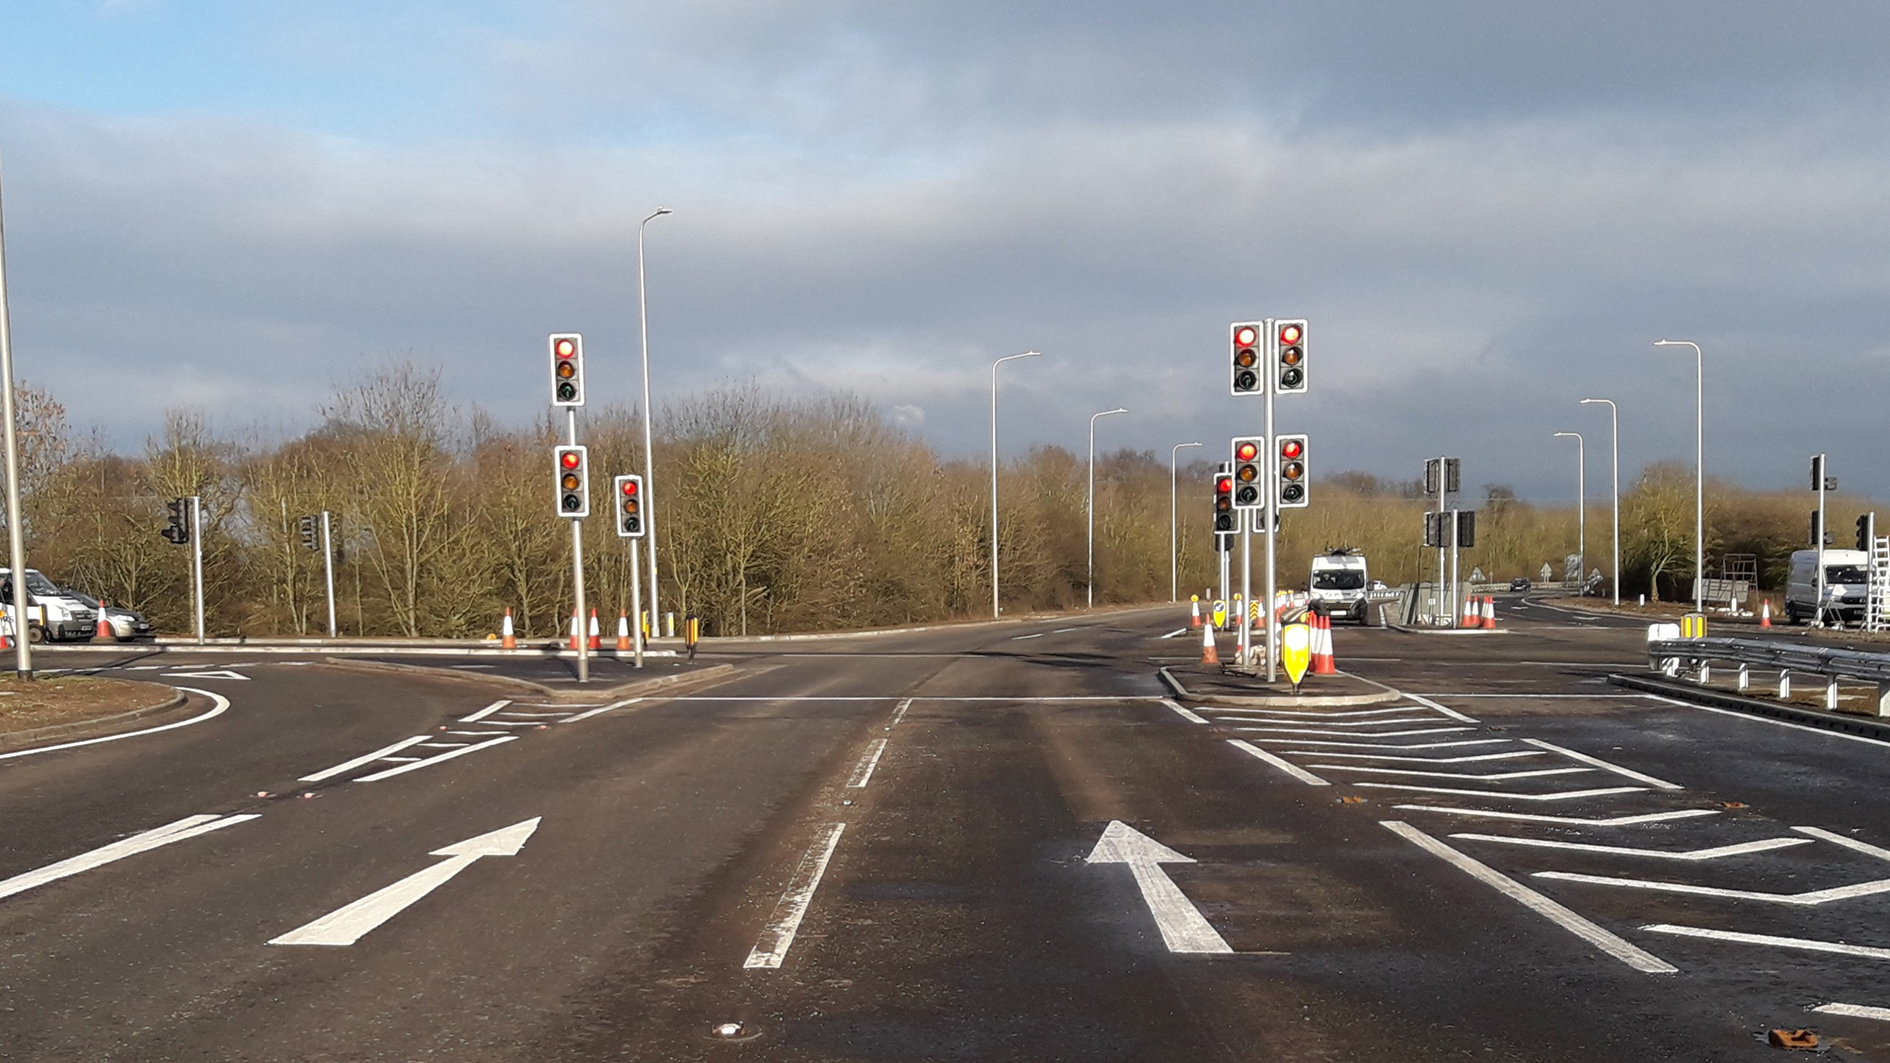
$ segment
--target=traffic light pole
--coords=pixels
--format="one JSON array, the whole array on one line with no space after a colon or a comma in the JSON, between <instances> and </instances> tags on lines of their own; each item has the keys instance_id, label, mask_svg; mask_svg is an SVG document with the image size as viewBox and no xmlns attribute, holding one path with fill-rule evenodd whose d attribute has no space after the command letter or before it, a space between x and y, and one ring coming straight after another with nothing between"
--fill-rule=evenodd
<instances>
[{"instance_id":1,"label":"traffic light pole","mask_svg":"<svg viewBox=\"0 0 1890 1063\"><path fill-rule=\"evenodd\" d=\"M9 310L6 290L3 221L0 221L0 379L0 416L5 420L3 429L6 472L6 514L10 571L13 577L14 600L6 605L13 620L12 638L18 677L25 679L33 678L28 636L30 629L26 608L28 593L25 587L25 559L21 497L19 489L19 465L16 410Z\"/></svg>"},{"instance_id":2,"label":"traffic light pole","mask_svg":"<svg viewBox=\"0 0 1890 1063\"><path fill-rule=\"evenodd\" d=\"M573 538L573 579L576 620L577 678L580 685L588 682L589 661L588 656L588 631L586 626L585 589L583 563L581 519L570 519ZM567 407L569 446L578 446L575 407ZM583 472L588 477L588 464Z\"/></svg>"},{"instance_id":3,"label":"traffic light pole","mask_svg":"<svg viewBox=\"0 0 1890 1063\"><path fill-rule=\"evenodd\" d=\"M1820 454L1814 460L1817 473L1815 486L1818 494L1818 531L1814 544L1816 551L1816 611L1813 627L1823 627L1826 603L1825 549L1824 545L1826 522L1826 494L1825 487L1828 461L1826 455Z\"/></svg>"},{"instance_id":4,"label":"traffic light pole","mask_svg":"<svg viewBox=\"0 0 1890 1063\"><path fill-rule=\"evenodd\" d=\"M1242 560L1241 592L1237 606L1234 610L1236 615L1237 647L1236 659L1242 669L1251 667L1251 634L1248 616L1251 606L1251 523L1248 510L1236 510L1240 514L1238 532L1241 544Z\"/></svg>"},{"instance_id":5,"label":"traffic light pole","mask_svg":"<svg viewBox=\"0 0 1890 1063\"><path fill-rule=\"evenodd\" d=\"M1278 384L1277 357L1278 335L1270 318L1267 323L1269 347L1275 352L1268 362L1264 407L1266 447L1266 504L1260 514L1264 522L1265 597L1260 614L1265 623L1267 660L1266 677L1268 684L1277 681L1278 635L1272 618L1277 590L1276 565L1276 548L1279 478L1278 444L1275 438L1275 395ZM1243 616L1243 630L1249 621Z\"/></svg>"},{"instance_id":6,"label":"traffic light pole","mask_svg":"<svg viewBox=\"0 0 1890 1063\"><path fill-rule=\"evenodd\" d=\"M203 576L203 549L200 496L191 496L191 509L193 556L193 590L196 642L199 646L206 642Z\"/></svg>"},{"instance_id":7,"label":"traffic light pole","mask_svg":"<svg viewBox=\"0 0 1890 1063\"><path fill-rule=\"evenodd\" d=\"M333 554L331 532L331 520L329 511L323 510L321 516L321 531L324 560L327 606L328 634L331 639L338 637L333 570L332 566Z\"/></svg>"},{"instance_id":8,"label":"traffic light pole","mask_svg":"<svg viewBox=\"0 0 1890 1063\"><path fill-rule=\"evenodd\" d=\"M635 667L639 669L644 668L644 636L641 597L640 540L633 537L630 541L632 596L632 637Z\"/></svg>"}]
</instances>

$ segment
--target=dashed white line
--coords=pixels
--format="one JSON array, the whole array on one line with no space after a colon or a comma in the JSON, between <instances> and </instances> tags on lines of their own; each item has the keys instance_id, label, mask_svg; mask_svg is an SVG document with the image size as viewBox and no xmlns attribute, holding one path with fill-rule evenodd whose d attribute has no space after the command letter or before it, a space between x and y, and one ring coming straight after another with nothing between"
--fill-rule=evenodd
<instances>
[{"instance_id":1,"label":"dashed white line","mask_svg":"<svg viewBox=\"0 0 1890 1063\"><path fill-rule=\"evenodd\" d=\"M300 777L297 781L306 782L318 782L383 758L407 748L427 741L428 735L420 735L407 738L380 749L306 776Z\"/></svg>"},{"instance_id":2,"label":"dashed white line","mask_svg":"<svg viewBox=\"0 0 1890 1063\"><path fill-rule=\"evenodd\" d=\"M1646 932L1709 939L1779 948L1788 948L1881 960L1890 960L1890 948L1859 946L1833 942L1730 931L1670 924L1652 924L1640 928Z\"/></svg>"},{"instance_id":3,"label":"dashed white line","mask_svg":"<svg viewBox=\"0 0 1890 1063\"><path fill-rule=\"evenodd\" d=\"M1229 740L1230 744L1271 765L1291 776L1309 785L1324 786L1331 785L1328 781L1302 769L1279 757L1243 740Z\"/></svg>"},{"instance_id":4,"label":"dashed white line","mask_svg":"<svg viewBox=\"0 0 1890 1063\"><path fill-rule=\"evenodd\" d=\"M1043 637L1043 633L1034 633L1012 637L1012 641L1040 638Z\"/></svg>"},{"instance_id":5,"label":"dashed white line","mask_svg":"<svg viewBox=\"0 0 1890 1063\"><path fill-rule=\"evenodd\" d=\"M864 754L847 784L847 788L865 788L888 744L888 739L881 738Z\"/></svg>"},{"instance_id":6,"label":"dashed white line","mask_svg":"<svg viewBox=\"0 0 1890 1063\"><path fill-rule=\"evenodd\" d=\"M779 968L792 945L795 936L845 828L845 823L836 823L831 826L823 839L816 841L804 856L772 915L744 963L744 968Z\"/></svg>"},{"instance_id":7,"label":"dashed white line","mask_svg":"<svg viewBox=\"0 0 1890 1063\"><path fill-rule=\"evenodd\" d=\"M1522 741L1546 750L1552 751L1583 763L1666 790L1682 790L1682 786L1614 764L1593 756L1534 738L1526 738Z\"/></svg>"},{"instance_id":8,"label":"dashed white line","mask_svg":"<svg viewBox=\"0 0 1890 1063\"><path fill-rule=\"evenodd\" d=\"M516 735L506 734L485 742L470 745L466 747L369 775L358 778L355 782L367 782L378 781L448 760L495 745L516 740Z\"/></svg>"},{"instance_id":9,"label":"dashed white line","mask_svg":"<svg viewBox=\"0 0 1890 1063\"><path fill-rule=\"evenodd\" d=\"M1449 836L1453 838L1504 844L1598 853L1696 862L1768 851L1811 843L1805 839L1775 838L1688 851L1671 851L1521 837L1500 836L1474 833L1454 833Z\"/></svg>"}]
</instances>

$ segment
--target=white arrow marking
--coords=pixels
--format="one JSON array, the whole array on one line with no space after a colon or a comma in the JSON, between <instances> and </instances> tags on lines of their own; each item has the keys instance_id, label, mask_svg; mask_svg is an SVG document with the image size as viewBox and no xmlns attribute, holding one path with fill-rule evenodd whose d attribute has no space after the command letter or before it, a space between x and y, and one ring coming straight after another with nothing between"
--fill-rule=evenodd
<instances>
[{"instance_id":1,"label":"white arrow marking","mask_svg":"<svg viewBox=\"0 0 1890 1063\"><path fill-rule=\"evenodd\" d=\"M1279 757L1242 740L1229 740L1230 744L1275 767L1295 778L1309 785L1322 786L1331 785L1328 781L1302 769Z\"/></svg>"},{"instance_id":2,"label":"white arrow marking","mask_svg":"<svg viewBox=\"0 0 1890 1063\"><path fill-rule=\"evenodd\" d=\"M1702 938L1781 948L1789 948L1890 961L1890 949L1770 935L1755 934L1669 924L1653 924L1641 927L1642 931L1689 937Z\"/></svg>"},{"instance_id":3,"label":"white arrow marking","mask_svg":"<svg viewBox=\"0 0 1890 1063\"><path fill-rule=\"evenodd\" d=\"M1196 862L1119 821L1111 821L1087 859L1087 864L1118 863L1127 864L1169 950L1174 953L1229 953L1233 951L1160 867L1164 863L1192 863Z\"/></svg>"},{"instance_id":4,"label":"white arrow marking","mask_svg":"<svg viewBox=\"0 0 1890 1063\"><path fill-rule=\"evenodd\" d=\"M540 816L433 851L430 855L451 858L396 882L297 929L267 942L274 945L309 945L348 946L432 892L484 856L516 856L538 825Z\"/></svg>"},{"instance_id":5,"label":"white arrow marking","mask_svg":"<svg viewBox=\"0 0 1890 1063\"><path fill-rule=\"evenodd\" d=\"M126 838L80 855L0 881L0 899L143 852L259 817L253 814L227 816L205 815L190 816L167 825Z\"/></svg>"},{"instance_id":6,"label":"white arrow marking","mask_svg":"<svg viewBox=\"0 0 1890 1063\"><path fill-rule=\"evenodd\" d=\"M1647 792L1645 787L1611 787L1538 794L1507 793L1489 790L1468 790L1430 787L1392 783L1362 782L1355 785L1365 787L1455 795L1498 798L1503 800L1548 801L1570 800L1590 797L1639 792Z\"/></svg>"},{"instance_id":7,"label":"white arrow marking","mask_svg":"<svg viewBox=\"0 0 1890 1063\"><path fill-rule=\"evenodd\" d=\"M1438 806L1397 805L1398 810L1421 811L1452 815L1506 819L1517 821L1548 823L1576 826L1628 826L1721 814L1718 809L1690 809L1607 818L1572 817L1478 809L1454 808Z\"/></svg>"},{"instance_id":8,"label":"white arrow marking","mask_svg":"<svg viewBox=\"0 0 1890 1063\"><path fill-rule=\"evenodd\" d=\"M215 678L220 679L243 680L247 681L249 677L232 671L224 670L214 670L212 671L180 672L163 673L162 678Z\"/></svg>"},{"instance_id":9,"label":"white arrow marking","mask_svg":"<svg viewBox=\"0 0 1890 1063\"><path fill-rule=\"evenodd\" d=\"M1689 851L1668 851L1519 837L1496 836L1476 833L1453 833L1452 838L1617 855L1636 856L1696 862L1767 851L1811 843L1807 839L1776 838Z\"/></svg>"},{"instance_id":10,"label":"white arrow marking","mask_svg":"<svg viewBox=\"0 0 1890 1063\"><path fill-rule=\"evenodd\" d=\"M1355 765L1324 764L1313 764L1308 767L1363 773L1477 781L1497 781L1591 772L1592 768L1559 768L1537 769L1487 774L1442 772Z\"/></svg>"},{"instance_id":11,"label":"white arrow marking","mask_svg":"<svg viewBox=\"0 0 1890 1063\"><path fill-rule=\"evenodd\" d=\"M1728 889L1656 880L1643 880L1553 871L1535 873L1533 877L1575 882L1733 899L1750 900L1809 907L1837 901L1890 892L1890 879L1878 880L1844 886L1793 894Z\"/></svg>"}]
</instances>

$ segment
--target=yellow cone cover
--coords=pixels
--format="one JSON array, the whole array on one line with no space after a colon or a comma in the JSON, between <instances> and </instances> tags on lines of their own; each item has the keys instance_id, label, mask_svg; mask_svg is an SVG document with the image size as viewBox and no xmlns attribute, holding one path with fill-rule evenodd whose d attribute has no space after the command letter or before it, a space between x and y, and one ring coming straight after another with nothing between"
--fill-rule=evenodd
<instances>
[{"instance_id":1,"label":"yellow cone cover","mask_svg":"<svg viewBox=\"0 0 1890 1063\"><path fill-rule=\"evenodd\" d=\"M1312 633L1310 627L1304 624L1289 624L1282 627L1279 639L1281 662L1291 681L1297 686L1302 680L1310 665L1312 653Z\"/></svg>"}]
</instances>

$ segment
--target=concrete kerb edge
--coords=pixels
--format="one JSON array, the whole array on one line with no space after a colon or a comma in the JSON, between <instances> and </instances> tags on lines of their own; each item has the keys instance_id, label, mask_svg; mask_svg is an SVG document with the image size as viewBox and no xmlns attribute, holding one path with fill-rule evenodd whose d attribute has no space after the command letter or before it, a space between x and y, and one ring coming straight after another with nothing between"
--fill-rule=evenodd
<instances>
[{"instance_id":1,"label":"concrete kerb edge","mask_svg":"<svg viewBox=\"0 0 1890 1063\"><path fill-rule=\"evenodd\" d=\"M1403 695L1393 689L1348 673L1340 673L1381 688L1381 693L1360 695L1333 695L1303 694L1295 696L1260 695L1208 695L1190 693L1164 666L1158 669L1158 678L1173 690L1175 700L1218 705L1283 708L1300 707L1342 707L1380 704L1396 700Z\"/></svg>"},{"instance_id":2,"label":"concrete kerb edge","mask_svg":"<svg viewBox=\"0 0 1890 1063\"><path fill-rule=\"evenodd\" d=\"M0 733L0 749L11 749L31 745L45 739L85 734L110 730L114 724L133 720L183 706L189 698L184 692L173 688L169 697L159 702L107 716L46 726L17 732ZM147 684L155 687L161 684Z\"/></svg>"},{"instance_id":3,"label":"concrete kerb edge","mask_svg":"<svg viewBox=\"0 0 1890 1063\"><path fill-rule=\"evenodd\" d=\"M1890 721L1881 722L1871 718L1825 712L1727 692L1704 689L1692 684L1610 672L1606 677L1611 684L1660 695L1674 700L1690 702L1841 732L1890 741Z\"/></svg>"}]
</instances>

